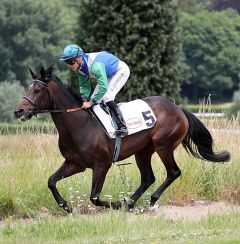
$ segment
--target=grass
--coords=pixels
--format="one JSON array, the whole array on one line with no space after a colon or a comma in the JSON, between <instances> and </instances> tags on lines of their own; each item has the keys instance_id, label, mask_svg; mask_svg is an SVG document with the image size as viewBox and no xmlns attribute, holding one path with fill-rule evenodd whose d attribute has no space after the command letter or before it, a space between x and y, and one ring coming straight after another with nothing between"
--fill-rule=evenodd
<instances>
[{"instance_id":1,"label":"grass","mask_svg":"<svg viewBox=\"0 0 240 244\"><path fill-rule=\"evenodd\" d=\"M21 132L15 135L4 135L0 137L0 175L1 179L0 184L0 218L5 218L10 216L21 217L34 217L38 216L39 212L48 212L54 215L64 214L57 206L47 186L48 177L58 169L63 161L57 146L57 137L50 129L49 134L34 134ZM214 201L223 200L239 203L240 187L239 179L240 175L239 160L240 162L240 135L234 131L238 129L236 121L226 122L223 120L217 128L216 124L220 122L212 120L207 122L213 136L217 151L229 150L232 156L231 161L225 164L221 164L206 162L191 157L181 148L177 149L175 154L176 160L182 171L182 176L174 182L172 186L164 193L160 200L161 205L170 201L179 205L189 202L193 199L205 199ZM113 166L107 175L102 194L102 198L113 200L117 200L123 196L129 196L138 186L140 182L140 176L133 157L123 161L133 163L127 166ZM84 172L58 182L58 187L64 198L74 206L79 205L83 201L89 206L89 197L91 186L91 169ZM155 184L148 190L138 202L138 206L148 206L150 196L165 179L166 175L166 170L158 157L155 153L152 160L152 164L156 180Z\"/></svg>"},{"instance_id":2,"label":"grass","mask_svg":"<svg viewBox=\"0 0 240 244\"><path fill-rule=\"evenodd\" d=\"M162 216L156 216L149 214L127 214L123 211L115 211L111 210L99 215L86 215L74 217L70 216L62 218L56 218L34 219L35 220L13 222L9 219L2 228L0 232L0 241L6 243L38 243L42 242L47 243L59 243L226 243L240 243L240 213L234 213L227 215L215 215L199 221L183 221L179 220L174 222L166 219Z\"/></svg>"},{"instance_id":3,"label":"grass","mask_svg":"<svg viewBox=\"0 0 240 244\"><path fill-rule=\"evenodd\" d=\"M184 107L192 112L196 113L199 112L204 112L202 111L208 112L221 113L223 112L228 113L228 112L231 108L233 105L233 103L232 102L220 103L213 103L212 104L211 99L210 95L207 99L203 99L199 101L199 104L184 104L183 107Z\"/></svg>"},{"instance_id":4,"label":"grass","mask_svg":"<svg viewBox=\"0 0 240 244\"><path fill-rule=\"evenodd\" d=\"M53 123L50 119L44 121L42 120L37 119L33 119L28 121L27 121L24 123L17 121L13 123L3 123L5 122L0 123L0 133L1 135L5 135L14 134L12 135L25 133L36 134L42 133L46 134L49 133L54 134L58 133Z\"/></svg>"},{"instance_id":5,"label":"grass","mask_svg":"<svg viewBox=\"0 0 240 244\"><path fill-rule=\"evenodd\" d=\"M145 214L126 214L124 207L121 211L105 210L100 208L96 210L89 200L92 173L90 169L82 173L63 180L58 183L58 189L67 201L74 207L78 206L82 214L75 217L68 216L58 207L47 186L48 177L58 169L63 161L57 145L58 137L49 126L45 132L39 129L33 133L30 124L27 131L18 129L16 134L9 133L0 136L0 218L5 221L0 225L0 243L54 243L77 243L189 243L240 243L240 217L239 213L219 216L212 216L200 221L179 221L173 222L161 216L155 216L149 213ZM175 153L175 158L182 171L182 176L173 183L162 196L159 201L160 205L170 201L178 205L182 205L194 199L200 199L214 201L222 200L240 204L240 169L239 165L240 159L240 149L239 118L233 118L232 120L212 118L204 121L212 133L217 151L229 150L232 156L230 162L223 164L206 162L190 157L180 146ZM133 157L122 162L133 162L127 166L112 166L106 179L101 197L110 201L118 200L125 196L129 196L138 186L140 182L140 176ZM155 153L152 160L153 169L157 182L142 196L135 208L148 207L150 196L164 180L166 176L166 170Z\"/></svg>"}]
</instances>

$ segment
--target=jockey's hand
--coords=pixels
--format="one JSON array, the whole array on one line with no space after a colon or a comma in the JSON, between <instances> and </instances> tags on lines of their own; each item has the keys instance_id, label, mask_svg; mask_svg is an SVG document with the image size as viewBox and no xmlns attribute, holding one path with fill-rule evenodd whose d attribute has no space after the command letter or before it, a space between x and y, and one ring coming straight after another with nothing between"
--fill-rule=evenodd
<instances>
[{"instance_id":1,"label":"jockey's hand","mask_svg":"<svg viewBox=\"0 0 240 244\"><path fill-rule=\"evenodd\" d=\"M90 102L86 101L83 102L83 108L85 109L87 109L93 106L92 105Z\"/></svg>"}]
</instances>

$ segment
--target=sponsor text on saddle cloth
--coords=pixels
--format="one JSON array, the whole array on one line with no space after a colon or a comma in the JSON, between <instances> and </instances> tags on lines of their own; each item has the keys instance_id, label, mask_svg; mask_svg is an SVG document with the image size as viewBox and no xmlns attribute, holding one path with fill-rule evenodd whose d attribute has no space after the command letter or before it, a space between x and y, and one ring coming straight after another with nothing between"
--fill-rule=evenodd
<instances>
[{"instance_id":1,"label":"sponsor text on saddle cloth","mask_svg":"<svg viewBox=\"0 0 240 244\"><path fill-rule=\"evenodd\" d=\"M145 101L138 99L127 103L122 103L118 104L121 111L123 115L124 120L128 129L128 135L130 135L140 131L143 130L151 128L154 126L157 120L154 113ZM103 110L99 104L94 106L93 105L93 110L101 122L104 126L110 138L115 138L115 130L113 126L111 117Z\"/></svg>"}]
</instances>

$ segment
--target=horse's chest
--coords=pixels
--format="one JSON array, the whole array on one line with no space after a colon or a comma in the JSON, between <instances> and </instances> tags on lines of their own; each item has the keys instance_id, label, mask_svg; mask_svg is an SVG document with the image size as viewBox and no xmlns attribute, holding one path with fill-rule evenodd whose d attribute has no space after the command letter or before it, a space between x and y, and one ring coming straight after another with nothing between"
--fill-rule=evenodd
<instances>
[{"instance_id":1,"label":"horse's chest","mask_svg":"<svg viewBox=\"0 0 240 244\"><path fill-rule=\"evenodd\" d=\"M76 146L72 143L69 141L65 140L61 138L59 138L59 149L62 155L65 159L71 160L76 159L77 155L76 151Z\"/></svg>"}]
</instances>

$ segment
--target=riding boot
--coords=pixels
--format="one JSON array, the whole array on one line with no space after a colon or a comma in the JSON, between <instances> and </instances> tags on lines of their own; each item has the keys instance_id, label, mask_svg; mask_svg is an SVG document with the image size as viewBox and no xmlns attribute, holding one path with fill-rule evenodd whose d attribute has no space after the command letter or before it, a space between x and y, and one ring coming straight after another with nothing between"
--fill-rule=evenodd
<instances>
[{"instance_id":1,"label":"riding boot","mask_svg":"<svg viewBox=\"0 0 240 244\"><path fill-rule=\"evenodd\" d=\"M117 126L118 127L116 131L116 133L127 134L128 134L128 130L124 122L124 120L121 112L117 104L113 101L110 101L106 103L106 104L114 116L116 120Z\"/></svg>"}]
</instances>

